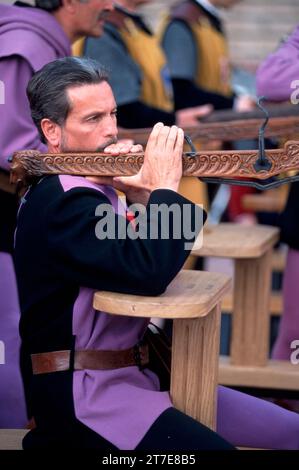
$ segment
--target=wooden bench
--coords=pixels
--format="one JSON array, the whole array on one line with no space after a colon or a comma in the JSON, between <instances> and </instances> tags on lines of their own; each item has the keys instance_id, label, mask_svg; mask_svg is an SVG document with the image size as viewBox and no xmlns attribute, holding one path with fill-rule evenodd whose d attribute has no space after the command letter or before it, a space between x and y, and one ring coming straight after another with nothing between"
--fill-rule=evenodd
<instances>
[{"instance_id":1,"label":"wooden bench","mask_svg":"<svg viewBox=\"0 0 299 470\"><path fill-rule=\"evenodd\" d=\"M227 385L242 386L250 386L299 390L299 376L298 369L287 361L273 361L268 359L269 349L269 317L271 268L272 249L278 239L278 228L266 226L242 226L230 223L207 227L203 236L203 246L199 249L193 250L192 254L200 256L209 256L234 259L235 273L233 302L231 357L221 358L219 375L220 383Z\"/></svg>"},{"instance_id":2,"label":"wooden bench","mask_svg":"<svg viewBox=\"0 0 299 470\"><path fill-rule=\"evenodd\" d=\"M272 316L281 316L283 312L283 296L281 290L272 290L270 294L269 313ZM271 268L272 272L279 273L283 274L285 269L286 261L286 256L287 252L283 249L277 249L273 251L271 261ZM233 291L225 295L222 302L222 311L226 313L232 313L233 309ZM218 271L215 266L213 270Z\"/></svg>"},{"instance_id":3,"label":"wooden bench","mask_svg":"<svg viewBox=\"0 0 299 470\"><path fill-rule=\"evenodd\" d=\"M282 212L285 206L289 190L289 186L283 186L272 190L266 191L261 194L253 194L245 195L242 200L242 204L244 208L258 212ZM286 259L286 252L283 250L274 250L272 257L272 270L275 272L283 272L285 267ZM272 292L270 299L270 313L273 315L281 315L283 310L283 301L281 292ZM226 304L229 305L228 298Z\"/></svg>"},{"instance_id":4,"label":"wooden bench","mask_svg":"<svg viewBox=\"0 0 299 470\"><path fill-rule=\"evenodd\" d=\"M216 395L218 380L219 345L221 302L222 298L232 285L229 277L222 274L193 271L181 271L167 289L165 293L158 297L127 295L108 292L97 292L94 297L94 308L111 314L140 317L173 319L171 386L170 393L175 407L215 430L216 420Z\"/></svg>"},{"instance_id":5,"label":"wooden bench","mask_svg":"<svg viewBox=\"0 0 299 470\"><path fill-rule=\"evenodd\" d=\"M198 250L191 251L199 256L208 256L230 258L234 260L235 277L234 281L232 334L231 355L231 363L237 365L250 365L263 366L267 365L269 334L269 305L272 249L278 238L279 232L277 228L265 226L246 226L229 223L225 223L212 226L208 226L203 232L203 246Z\"/></svg>"}]
</instances>

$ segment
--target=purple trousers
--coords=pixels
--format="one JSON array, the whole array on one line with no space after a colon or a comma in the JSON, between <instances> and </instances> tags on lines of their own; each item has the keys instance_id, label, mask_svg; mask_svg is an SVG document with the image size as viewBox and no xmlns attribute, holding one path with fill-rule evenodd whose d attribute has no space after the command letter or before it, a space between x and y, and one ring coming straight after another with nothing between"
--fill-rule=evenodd
<instances>
[{"instance_id":1,"label":"purple trousers","mask_svg":"<svg viewBox=\"0 0 299 470\"><path fill-rule=\"evenodd\" d=\"M269 449L292 450L299 450L299 414L287 410L281 407L269 402L219 385L218 392L217 431L221 436L234 445L238 446Z\"/></svg>"}]
</instances>

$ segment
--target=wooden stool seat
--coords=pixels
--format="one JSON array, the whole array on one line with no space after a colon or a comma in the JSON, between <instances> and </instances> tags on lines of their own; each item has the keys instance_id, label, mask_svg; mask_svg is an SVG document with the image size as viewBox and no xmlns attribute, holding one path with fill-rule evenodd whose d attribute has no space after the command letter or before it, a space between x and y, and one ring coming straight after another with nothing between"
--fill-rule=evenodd
<instances>
[{"instance_id":1,"label":"wooden stool seat","mask_svg":"<svg viewBox=\"0 0 299 470\"><path fill-rule=\"evenodd\" d=\"M216 395L218 379L219 346L221 298L231 288L231 280L227 275L196 271L181 271L168 287L165 293L157 297L129 295L110 292L97 292L94 296L94 308L111 314L141 317L150 317L173 318L171 381L170 393L175 407L215 430L216 418Z\"/></svg>"},{"instance_id":2,"label":"wooden stool seat","mask_svg":"<svg viewBox=\"0 0 299 470\"><path fill-rule=\"evenodd\" d=\"M203 246L199 249L192 250L192 255L203 256L208 256L229 258L238 259L256 258L260 257L267 251L272 248L274 244L278 241L279 233L278 228L269 226L258 225L248 226L231 223L221 223L216 225L208 225L203 232Z\"/></svg>"},{"instance_id":3,"label":"wooden stool seat","mask_svg":"<svg viewBox=\"0 0 299 470\"><path fill-rule=\"evenodd\" d=\"M299 387L294 366L290 366L286 361L280 361L276 364L268 360L270 329L270 310L279 314L282 310L282 300L281 295L271 296L272 251L279 236L279 230L275 227L257 225L253 226L245 226L229 223L221 224L207 227L203 235L203 244L201 248L191 252L198 256L209 256L234 259L234 279L233 296L227 295L224 299L223 305L225 311L232 310L232 338L230 350L230 357L220 360L220 383L227 385L249 386L248 385L260 387L270 383L275 387L279 383L280 388L291 389L295 386Z\"/></svg>"},{"instance_id":4,"label":"wooden stool seat","mask_svg":"<svg viewBox=\"0 0 299 470\"><path fill-rule=\"evenodd\" d=\"M112 292L97 292L94 297L94 308L110 313L127 316L168 318L172 319L179 318L197 318L206 315L215 305L219 303L229 287L230 283L230 278L224 274L182 270L168 287L165 293L158 297L129 295Z\"/></svg>"}]
</instances>

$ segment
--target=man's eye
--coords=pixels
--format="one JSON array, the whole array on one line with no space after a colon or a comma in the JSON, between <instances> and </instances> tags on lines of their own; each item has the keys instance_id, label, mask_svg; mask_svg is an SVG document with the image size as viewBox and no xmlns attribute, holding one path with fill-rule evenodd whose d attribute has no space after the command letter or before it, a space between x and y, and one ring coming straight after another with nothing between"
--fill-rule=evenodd
<instances>
[{"instance_id":1,"label":"man's eye","mask_svg":"<svg viewBox=\"0 0 299 470\"><path fill-rule=\"evenodd\" d=\"M88 121L89 122L94 122L100 119L100 116L93 116L89 118Z\"/></svg>"},{"instance_id":2,"label":"man's eye","mask_svg":"<svg viewBox=\"0 0 299 470\"><path fill-rule=\"evenodd\" d=\"M117 110L116 110L112 112L111 115L116 116L117 116Z\"/></svg>"}]
</instances>

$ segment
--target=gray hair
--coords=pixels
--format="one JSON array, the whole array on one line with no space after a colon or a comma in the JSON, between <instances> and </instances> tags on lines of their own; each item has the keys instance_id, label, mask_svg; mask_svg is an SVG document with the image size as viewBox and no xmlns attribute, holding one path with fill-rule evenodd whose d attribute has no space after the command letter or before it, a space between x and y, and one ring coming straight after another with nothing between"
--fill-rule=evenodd
<instances>
[{"instance_id":1,"label":"gray hair","mask_svg":"<svg viewBox=\"0 0 299 470\"><path fill-rule=\"evenodd\" d=\"M35 0L35 3L36 7L47 11L50 12L54 11L58 9L62 6L62 0ZM88 3L89 0L79 0L81 4L82 3Z\"/></svg>"},{"instance_id":2,"label":"gray hair","mask_svg":"<svg viewBox=\"0 0 299 470\"><path fill-rule=\"evenodd\" d=\"M49 12L55 11L56 10L62 6L62 0L36 0L35 3L36 7L45 10Z\"/></svg>"},{"instance_id":3,"label":"gray hair","mask_svg":"<svg viewBox=\"0 0 299 470\"><path fill-rule=\"evenodd\" d=\"M46 64L41 70L34 74L27 86L27 94L30 105L32 118L38 130L42 142L47 143L41 128L41 120L47 118L61 126L65 123L71 108L67 93L68 88L75 86L81 86L91 84L97 84L108 80L108 75L106 71L100 64L90 58L66 57Z\"/></svg>"}]
</instances>

